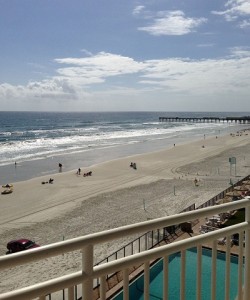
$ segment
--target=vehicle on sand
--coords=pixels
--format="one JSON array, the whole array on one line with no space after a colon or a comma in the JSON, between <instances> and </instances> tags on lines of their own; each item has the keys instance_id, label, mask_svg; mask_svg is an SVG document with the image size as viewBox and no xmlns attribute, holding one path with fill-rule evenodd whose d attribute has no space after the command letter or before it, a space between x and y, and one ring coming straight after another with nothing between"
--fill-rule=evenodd
<instances>
[{"instance_id":1,"label":"vehicle on sand","mask_svg":"<svg viewBox=\"0 0 250 300\"><path fill-rule=\"evenodd\" d=\"M8 251L5 253L8 254L18 252L35 248L39 247L41 246L35 243L35 242L28 239L20 239L16 240L13 240L7 243L7 247Z\"/></svg>"}]
</instances>

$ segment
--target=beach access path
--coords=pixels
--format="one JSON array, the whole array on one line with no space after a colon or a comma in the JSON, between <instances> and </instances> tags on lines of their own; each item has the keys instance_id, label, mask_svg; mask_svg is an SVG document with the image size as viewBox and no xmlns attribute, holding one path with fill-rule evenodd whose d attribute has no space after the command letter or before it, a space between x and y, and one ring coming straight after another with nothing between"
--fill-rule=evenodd
<instances>
[{"instance_id":1,"label":"beach access path","mask_svg":"<svg viewBox=\"0 0 250 300\"><path fill-rule=\"evenodd\" d=\"M3 256L6 251L6 244L9 240L22 237L33 239L39 244L44 245L87 234L177 213L194 203L199 205L205 202L229 186L231 180L235 182L250 173L250 137L248 130L240 134L212 137L181 145L177 144L170 149L122 158L92 166L86 169L82 167L81 175L77 175L75 170L37 178L21 182L14 183L14 189L12 194L0 195L0 252ZM23 286L79 270L81 265L81 255L77 253L70 253L63 258L57 257L44 264L38 262L15 270L15 282L13 278L13 270L7 270L0 274L1 281L0 286L1 291ZM95 250L95 262L99 261L134 239L136 237L129 237L121 241L98 246ZM237 163L237 174L231 174L229 157L236 157ZM48 182L50 177L54 179L53 184L42 184L43 180ZM130 167L130 162L136 162L137 166L136 170ZM91 171L93 176L84 177L82 174ZM198 185L193 184L196 177L198 181Z\"/></svg>"}]
</instances>

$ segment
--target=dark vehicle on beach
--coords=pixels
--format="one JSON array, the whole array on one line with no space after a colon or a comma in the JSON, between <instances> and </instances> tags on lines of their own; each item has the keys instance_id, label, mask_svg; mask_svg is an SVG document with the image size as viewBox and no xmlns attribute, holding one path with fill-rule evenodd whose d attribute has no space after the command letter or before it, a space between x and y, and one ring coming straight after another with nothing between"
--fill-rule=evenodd
<instances>
[{"instance_id":1,"label":"dark vehicle on beach","mask_svg":"<svg viewBox=\"0 0 250 300\"><path fill-rule=\"evenodd\" d=\"M7 247L8 251L5 253L8 254L18 252L35 248L39 247L40 245L37 244L33 241L26 239L19 239L17 240L13 240L9 242L8 241Z\"/></svg>"}]
</instances>

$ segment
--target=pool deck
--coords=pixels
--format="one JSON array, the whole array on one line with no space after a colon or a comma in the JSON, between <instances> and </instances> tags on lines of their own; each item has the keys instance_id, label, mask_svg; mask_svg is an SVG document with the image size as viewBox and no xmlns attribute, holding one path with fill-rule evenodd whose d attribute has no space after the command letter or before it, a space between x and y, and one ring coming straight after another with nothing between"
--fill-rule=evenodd
<instances>
[{"instance_id":1,"label":"pool deck","mask_svg":"<svg viewBox=\"0 0 250 300\"><path fill-rule=\"evenodd\" d=\"M122 289L123 285L123 276L122 272L119 272L106 281L106 291L107 289L106 297L107 299L111 299L112 295L121 289ZM162 246L166 244L168 244L172 242L190 238L190 236L194 236L201 235L200 231L200 227L205 224L206 224L206 220L205 218L203 219L199 219L196 224L192 227L193 232L191 233L180 232L180 234L175 235L172 240L165 240L161 242L158 246ZM143 272L143 265L139 265L141 266L135 266L129 269L129 280L133 279ZM238 255L239 253L239 247L234 245L231 245L231 254ZM224 244L217 243L217 250L222 251L226 251L226 245ZM92 298L96 300L100 299L99 290L95 288L94 293L94 298ZM212 248L212 243L207 243L202 245L202 246L210 248Z\"/></svg>"},{"instance_id":2,"label":"pool deck","mask_svg":"<svg viewBox=\"0 0 250 300\"><path fill-rule=\"evenodd\" d=\"M196 236L201 234L200 231L200 227L206 223L206 220L204 219L200 219L198 223L192 228L193 230L192 236ZM234 245L231 245L231 254L238 255L239 253L239 247ZM217 245L217 250L224 251L225 253L226 249L226 244L222 244L218 242ZM179 239L184 239L190 237L190 235L185 233L186 234L181 235ZM201 246L212 248L212 243L206 243Z\"/></svg>"},{"instance_id":3,"label":"pool deck","mask_svg":"<svg viewBox=\"0 0 250 300\"><path fill-rule=\"evenodd\" d=\"M209 220L213 224L218 224L218 227L224 223L221 220L221 214L218 218L216 223L216 216L208 216L205 218L201 218L192 223L192 233L183 232L180 228L172 236L171 234L165 239L159 243L156 247L162 246L173 242L189 238L192 236L200 235L205 233L207 229L211 230L215 230L218 228L210 226L210 228L206 228ZM110 278L106 280L106 298L111 299L113 295L123 288L123 272L121 271L115 274ZM129 268L129 280L134 280L137 276L143 272L143 265L140 265ZM222 240L218 240L217 246L217 250L225 252L227 247L224 237ZM231 242L231 249L230 253L234 255L239 255L239 246L233 245ZM98 287L94 291L94 296L93 300L97 300L100 299L100 292ZM229 212L223 216L224 222L226 222L230 217L236 213L236 211L232 212ZM247 184L247 181L250 181L250 176L239 183L240 185ZM212 243L208 243L202 244L203 247L212 248ZM222 204L228 202L228 197L218 199L222 200ZM217 198L216 204L220 204ZM201 228L204 228L203 233ZM227 201L225 202L223 200L223 199ZM209 205L214 205L213 203ZM154 261L150 262L153 263Z\"/></svg>"}]
</instances>

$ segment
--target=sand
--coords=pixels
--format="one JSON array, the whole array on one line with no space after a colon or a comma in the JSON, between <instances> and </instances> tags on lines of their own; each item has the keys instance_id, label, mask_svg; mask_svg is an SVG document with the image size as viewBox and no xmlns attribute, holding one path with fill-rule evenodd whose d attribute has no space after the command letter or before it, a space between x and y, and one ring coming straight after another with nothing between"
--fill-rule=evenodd
<instances>
[{"instance_id":1,"label":"sand","mask_svg":"<svg viewBox=\"0 0 250 300\"><path fill-rule=\"evenodd\" d=\"M6 244L9 240L23 237L34 240L41 245L45 245L91 233L177 213L192 204L200 205L226 188L230 185L230 178L234 183L250 173L250 135L247 130L240 134L215 137L208 138L183 145L178 145L166 150L114 160L82 169L82 173L92 170L92 176L85 177L76 174L76 170L68 172L62 172L51 176L54 180L54 184L42 183L49 180L49 176L36 178L27 181L14 183L14 193L7 195L0 195L0 254L5 256ZM3 292L80 270L81 266L81 254L77 252L13 269L3 270L0 276L0 290ZM129 237L125 239L103 245L98 245L95 249L95 262L98 262L135 238ZM236 174L234 167L230 170L229 157L236 157ZM131 161L137 164L136 171L129 166ZM198 179L198 186L194 185L194 178Z\"/></svg>"}]
</instances>

